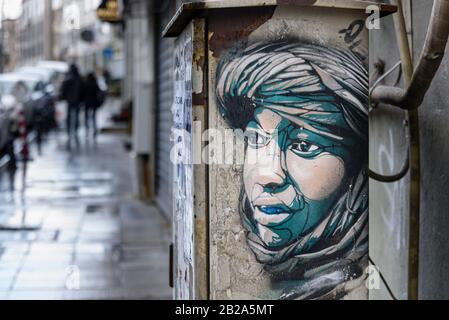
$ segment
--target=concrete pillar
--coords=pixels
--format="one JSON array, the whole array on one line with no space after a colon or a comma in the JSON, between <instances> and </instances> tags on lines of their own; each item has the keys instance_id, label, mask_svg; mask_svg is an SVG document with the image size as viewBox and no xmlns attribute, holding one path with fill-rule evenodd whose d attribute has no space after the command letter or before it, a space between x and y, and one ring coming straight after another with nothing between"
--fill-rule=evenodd
<instances>
[{"instance_id":1,"label":"concrete pillar","mask_svg":"<svg viewBox=\"0 0 449 320\"><path fill-rule=\"evenodd\" d=\"M133 140L133 152L136 160L138 192L141 197L146 200L152 199L154 191L154 109L155 102L154 99L155 95L154 90L154 31L152 17L149 12L149 4L145 1L133 3L130 13L130 18L127 22L127 38L131 40L127 44L127 65L131 71L127 76L128 85L125 91L129 95L127 98L132 100L133 106L132 134Z\"/></svg>"}]
</instances>

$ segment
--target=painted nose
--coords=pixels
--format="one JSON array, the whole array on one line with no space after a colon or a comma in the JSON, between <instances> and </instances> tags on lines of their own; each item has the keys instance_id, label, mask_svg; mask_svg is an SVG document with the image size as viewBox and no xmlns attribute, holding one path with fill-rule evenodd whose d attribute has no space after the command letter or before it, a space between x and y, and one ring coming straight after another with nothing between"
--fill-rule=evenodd
<instances>
[{"instance_id":1,"label":"painted nose","mask_svg":"<svg viewBox=\"0 0 449 320\"><path fill-rule=\"evenodd\" d=\"M263 186L266 190L271 192L284 185L286 179L286 175L282 166L282 160L281 151L275 142L271 142L275 144L271 146L272 153L267 155L267 162L260 166L259 173L259 184Z\"/></svg>"}]
</instances>

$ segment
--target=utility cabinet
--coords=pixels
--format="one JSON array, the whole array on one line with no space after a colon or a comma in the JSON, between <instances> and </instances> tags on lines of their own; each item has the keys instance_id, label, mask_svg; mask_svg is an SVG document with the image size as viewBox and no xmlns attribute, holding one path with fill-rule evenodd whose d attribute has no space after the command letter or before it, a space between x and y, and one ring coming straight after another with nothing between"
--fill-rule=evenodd
<instances>
[{"instance_id":1,"label":"utility cabinet","mask_svg":"<svg viewBox=\"0 0 449 320\"><path fill-rule=\"evenodd\" d=\"M325 0L310 1L260 0L210 1L183 4L164 31L166 37L176 37L174 57L173 139L174 143L171 155L174 171L173 231L174 235L173 272L176 299L367 299L368 261L368 140L369 53L368 29L378 27L378 18L395 10L394 6L359 1Z\"/></svg>"}]
</instances>

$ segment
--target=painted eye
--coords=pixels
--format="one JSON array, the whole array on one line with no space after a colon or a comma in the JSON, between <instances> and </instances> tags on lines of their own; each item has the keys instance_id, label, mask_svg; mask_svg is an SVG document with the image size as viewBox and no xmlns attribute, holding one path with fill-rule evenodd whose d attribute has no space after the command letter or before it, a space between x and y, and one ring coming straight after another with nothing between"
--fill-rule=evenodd
<instances>
[{"instance_id":1,"label":"painted eye","mask_svg":"<svg viewBox=\"0 0 449 320\"><path fill-rule=\"evenodd\" d=\"M261 147L265 145L266 145L268 138L264 136L257 132L248 132L246 135L246 139L249 146L254 148Z\"/></svg>"},{"instance_id":2,"label":"painted eye","mask_svg":"<svg viewBox=\"0 0 449 320\"><path fill-rule=\"evenodd\" d=\"M298 141L291 144L290 149L294 152L301 155L314 155L318 154L321 148L319 146L304 140L298 140Z\"/></svg>"}]
</instances>

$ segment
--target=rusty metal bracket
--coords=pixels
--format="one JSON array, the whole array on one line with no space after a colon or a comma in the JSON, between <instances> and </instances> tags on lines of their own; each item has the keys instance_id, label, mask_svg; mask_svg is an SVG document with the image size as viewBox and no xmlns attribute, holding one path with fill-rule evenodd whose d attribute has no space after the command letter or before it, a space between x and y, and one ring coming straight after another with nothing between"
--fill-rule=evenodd
<instances>
[{"instance_id":1,"label":"rusty metal bracket","mask_svg":"<svg viewBox=\"0 0 449 320\"><path fill-rule=\"evenodd\" d=\"M410 82L406 84L406 88L404 89L392 86L379 86L373 90L371 97L372 101L386 103L403 109L410 110L416 109L422 104L423 100L442 61L449 35L449 0L434 0L432 11L425 42L416 69L412 72ZM400 14L396 14L397 20L401 20L400 23L395 24L398 29L403 36L398 39L400 50L404 51L409 49L406 42L407 38L402 11ZM398 7L402 8L401 1L398 1ZM405 59L401 55L401 60L406 63Z\"/></svg>"}]
</instances>

